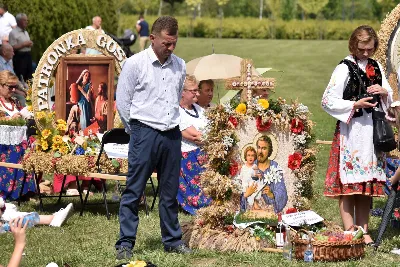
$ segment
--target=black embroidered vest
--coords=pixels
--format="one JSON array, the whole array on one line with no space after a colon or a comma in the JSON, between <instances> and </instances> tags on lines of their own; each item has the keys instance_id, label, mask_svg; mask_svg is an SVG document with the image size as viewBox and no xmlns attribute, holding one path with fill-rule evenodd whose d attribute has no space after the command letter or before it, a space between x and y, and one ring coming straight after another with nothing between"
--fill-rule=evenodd
<instances>
[{"instance_id":1,"label":"black embroidered vest","mask_svg":"<svg viewBox=\"0 0 400 267\"><path fill-rule=\"evenodd\" d=\"M355 71L358 71L359 75L360 75L366 89L373 84L378 84L382 87L382 75L378 63L374 60L369 58L367 65L372 65L375 74L368 78L365 72L359 68L357 64L349 60L343 60L338 64L344 64L348 66L349 72L349 79L346 87L343 93L343 99L346 100L356 101L359 100L359 95L367 94L367 92L363 90L360 86L359 80ZM353 118L362 116L364 110L360 109L355 111ZM363 109L368 113L372 112L372 109ZM348 65L352 64L355 70Z\"/></svg>"}]
</instances>

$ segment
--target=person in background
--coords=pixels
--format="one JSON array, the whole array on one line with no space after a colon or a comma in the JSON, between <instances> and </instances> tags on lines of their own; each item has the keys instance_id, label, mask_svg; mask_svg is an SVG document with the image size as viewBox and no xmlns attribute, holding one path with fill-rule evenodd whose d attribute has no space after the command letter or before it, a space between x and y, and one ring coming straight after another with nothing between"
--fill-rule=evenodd
<instances>
[{"instance_id":1,"label":"person in background","mask_svg":"<svg viewBox=\"0 0 400 267\"><path fill-rule=\"evenodd\" d=\"M139 43L140 47L140 50L143 51L146 47L149 41L149 26L147 22L145 20L143 15L142 13L139 17L139 19L136 25L136 29L140 37Z\"/></svg>"},{"instance_id":2,"label":"person in background","mask_svg":"<svg viewBox=\"0 0 400 267\"><path fill-rule=\"evenodd\" d=\"M177 199L182 208L190 214L195 215L198 209L208 206L211 202L211 198L205 195L200 185L200 175L204 170L204 166L207 162L207 157L205 153L201 148L201 136L207 124L207 119L204 115L204 109L196 104L199 94L199 89L195 77L191 75L187 75L185 82L179 109L181 120L179 126L182 133L182 142L181 149L182 153L181 162L181 168L179 180L179 188L177 196Z\"/></svg>"},{"instance_id":3,"label":"person in background","mask_svg":"<svg viewBox=\"0 0 400 267\"><path fill-rule=\"evenodd\" d=\"M214 81L210 79L208 80L202 80L200 81L198 86L199 88L199 95L197 98L197 104L203 108L203 109L207 109L209 107L215 106L215 104L211 103L212 99L213 99L214 85Z\"/></svg>"},{"instance_id":4,"label":"person in background","mask_svg":"<svg viewBox=\"0 0 400 267\"><path fill-rule=\"evenodd\" d=\"M0 71L6 70L12 72L14 75L15 73L13 68L13 64L12 60L14 55L14 51L11 45L7 44L8 43L3 43L0 47ZM18 99L19 103L20 102L21 106L25 106L26 101L26 97L27 95L22 84L23 83L18 83L18 87L14 89L13 96Z\"/></svg>"},{"instance_id":5,"label":"person in background","mask_svg":"<svg viewBox=\"0 0 400 267\"><path fill-rule=\"evenodd\" d=\"M13 64L15 73L18 78L24 81L32 80L32 75L33 71L31 49L33 44L28 33L26 29L28 25L28 18L26 14L20 13L16 15L17 27L12 30L9 35L9 43L13 48L15 54L13 58Z\"/></svg>"},{"instance_id":6,"label":"person in background","mask_svg":"<svg viewBox=\"0 0 400 267\"><path fill-rule=\"evenodd\" d=\"M104 31L101 26L102 22L102 20L100 16L96 16L92 18L92 25L86 27L85 29L92 30L100 30L103 34L104 32ZM95 49L91 48L86 48L84 54L91 55L98 55L102 54L101 52Z\"/></svg>"},{"instance_id":7,"label":"person in background","mask_svg":"<svg viewBox=\"0 0 400 267\"><path fill-rule=\"evenodd\" d=\"M15 17L11 14L9 13L6 5L2 3L0 3L0 39L1 37L0 44L7 42L8 42L8 37L13 28L16 28L17 24Z\"/></svg>"}]
</instances>

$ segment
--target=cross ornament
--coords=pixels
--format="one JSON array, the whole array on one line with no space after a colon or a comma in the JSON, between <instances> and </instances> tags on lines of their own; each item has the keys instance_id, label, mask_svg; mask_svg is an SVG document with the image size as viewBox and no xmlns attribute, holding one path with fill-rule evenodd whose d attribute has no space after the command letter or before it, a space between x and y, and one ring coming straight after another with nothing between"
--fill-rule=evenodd
<instances>
[{"instance_id":1,"label":"cross ornament","mask_svg":"<svg viewBox=\"0 0 400 267\"><path fill-rule=\"evenodd\" d=\"M253 68L253 64L252 60L248 59L242 59L241 64L241 76L229 79L226 80L225 86L227 90L242 90L247 89L247 98L248 102L253 96L252 91L259 89L264 89L273 90L275 86L275 78L265 78L261 77L253 76L252 70Z\"/></svg>"}]
</instances>

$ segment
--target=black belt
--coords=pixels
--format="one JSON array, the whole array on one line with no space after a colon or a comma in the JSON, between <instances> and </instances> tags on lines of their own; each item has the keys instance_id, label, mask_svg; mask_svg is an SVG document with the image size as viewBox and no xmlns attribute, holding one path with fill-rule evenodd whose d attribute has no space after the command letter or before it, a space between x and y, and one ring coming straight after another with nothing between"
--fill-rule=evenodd
<instances>
[{"instance_id":1,"label":"black belt","mask_svg":"<svg viewBox=\"0 0 400 267\"><path fill-rule=\"evenodd\" d=\"M150 126L143 123L136 119L130 119L129 122L129 124L131 124L146 128L148 128L152 129L156 131L162 132L166 132L174 130L179 129L179 126L178 125L175 127L171 129L164 131L162 131L158 129L156 129Z\"/></svg>"}]
</instances>

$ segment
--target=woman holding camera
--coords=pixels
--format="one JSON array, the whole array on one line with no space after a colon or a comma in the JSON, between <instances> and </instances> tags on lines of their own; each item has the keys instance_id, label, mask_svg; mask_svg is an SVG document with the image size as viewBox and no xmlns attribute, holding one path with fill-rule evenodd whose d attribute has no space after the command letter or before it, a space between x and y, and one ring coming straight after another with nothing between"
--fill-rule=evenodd
<instances>
[{"instance_id":1,"label":"woman holding camera","mask_svg":"<svg viewBox=\"0 0 400 267\"><path fill-rule=\"evenodd\" d=\"M365 243L374 244L368 233L369 210L371 203L371 197L384 196L383 188L386 180L384 167L385 159L383 154L375 150L373 142L373 131L372 108L380 107L385 111L392 101L392 90L385 76L382 66L376 61L371 58L377 49L379 42L376 32L369 26L363 25L354 30L349 40L349 49L350 53L334 70L321 102L323 109L329 114L338 120L332 144L325 184L325 196L339 198L339 207L345 231L355 224L363 227L365 231Z\"/></svg>"}]
</instances>

